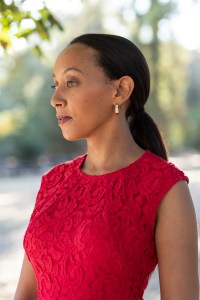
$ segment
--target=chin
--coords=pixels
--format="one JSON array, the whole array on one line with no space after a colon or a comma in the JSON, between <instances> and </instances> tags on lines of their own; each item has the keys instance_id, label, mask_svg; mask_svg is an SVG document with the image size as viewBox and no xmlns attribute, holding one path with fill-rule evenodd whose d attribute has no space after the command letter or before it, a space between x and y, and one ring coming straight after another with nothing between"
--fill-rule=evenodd
<instances>
[{"instance_id":1,"label":"chin","mask_svg":"<svg viewBox=\"0 0 200 300\"><path fill-rule=\"evenodd\" d=\"M81 139L85 139L84 138L82 135L74 134L69 134L63 133L63 136L65 140L70 141L76 141Z\"/></svg>"}]
</instances>

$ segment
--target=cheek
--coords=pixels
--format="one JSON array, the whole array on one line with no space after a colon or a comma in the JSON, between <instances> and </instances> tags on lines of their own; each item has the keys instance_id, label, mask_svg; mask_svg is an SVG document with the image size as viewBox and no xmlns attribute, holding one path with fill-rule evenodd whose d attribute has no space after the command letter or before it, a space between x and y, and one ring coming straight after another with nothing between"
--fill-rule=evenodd
<instances>
[{"instance_id":1,"label":"cheek","mask_svg":"<svg viewBox=\"0 0 200 300\"><path fill-rule=\"evenodd\" d=\"M106 88L101 87L103 88L100 90L98 89L87 94L86 98L85 96L84 106L84 110L86 110L90 113L92 118L92 113L96 113L101 114L99 113L105 114L109 113L109 112L112 108L112 99L110 93L109 93L106 91L101 92Z\"/></svg>"},{"instance_id":2,"label":"cheek","mask_svg":"<svg viewBox=\"0 0 200 300\"><path fill-rule=\"evenodd\" d=\"M114 107L112 103L112 98L111 91L103 85L99 85L96 87L93 83L92 88L88 86L88 87L81 88L77 90L70 91L70 96L68 99L68 108L69 108L68 112L71 113L74 119L73 124L71 124L71 130L78 132L80 131L84 132L92 129L92 128L97 126L104 122L113 115Z\"/></svg>"}]
</instances>

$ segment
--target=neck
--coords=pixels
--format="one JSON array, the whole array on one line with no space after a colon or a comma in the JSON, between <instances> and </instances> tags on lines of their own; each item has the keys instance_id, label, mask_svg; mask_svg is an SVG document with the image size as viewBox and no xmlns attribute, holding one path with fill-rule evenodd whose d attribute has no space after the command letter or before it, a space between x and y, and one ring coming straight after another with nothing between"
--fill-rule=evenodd
<instances>
[{"instance_id":1,"label":"neck","mask_svg":"<svg viewBox=\"0 0 200 300\"><path fill-rule=\"evenodd\" d=\"M115 171L128 165L138 159L144 152L135 142L132 136L128 126L127 122L122 125L107 129L105 132L101 132L101 134L95 135L87 139L87 145L88 153L87 157L83 166L83 172L90 174L103 174Z\"/></svg>"}]
</instances>

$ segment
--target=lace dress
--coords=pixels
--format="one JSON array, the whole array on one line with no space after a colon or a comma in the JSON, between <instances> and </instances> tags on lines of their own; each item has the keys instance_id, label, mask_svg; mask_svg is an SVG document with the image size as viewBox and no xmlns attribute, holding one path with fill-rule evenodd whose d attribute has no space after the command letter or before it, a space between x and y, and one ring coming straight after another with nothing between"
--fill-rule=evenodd
<instances>
[{"instance_id":1,"label":"lace dress","mask_svg":"<svg viewBox=\"0 0 200 300\"><path fill-rule=\"evenodd\" d=\"M81 172L81 167L87 155L81 156L71 161L56 166L43 176L40 189L38 193L35 206L24 239L24 247L27 255L34 269L37 281L38 291L38 300L131 300L142 300L144 291L148 283L149 277L157 264L157 260L154 239L154 230L156 214L159 203L170 188L179 180L189 180L183 173L172 164L163 160L147 150L139 159L128 166L114 172L102 175L88 175Z\"/></svg>"}]
</instances>

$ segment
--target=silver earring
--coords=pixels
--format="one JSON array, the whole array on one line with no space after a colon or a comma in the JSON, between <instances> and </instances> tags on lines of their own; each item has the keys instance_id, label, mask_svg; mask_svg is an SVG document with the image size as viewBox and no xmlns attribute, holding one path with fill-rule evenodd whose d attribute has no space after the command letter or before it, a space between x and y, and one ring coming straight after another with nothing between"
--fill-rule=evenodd
<instances>
[{"instance_id":1,"label":"silver earring","mask_svg":"<svg viewBox=\"0 0 200 300\"><path fill-rule=\"evenodd\" d=\"M119 114L119 105L117 104L115 104L115 114Z\"/></svg>"}]
</instances>

